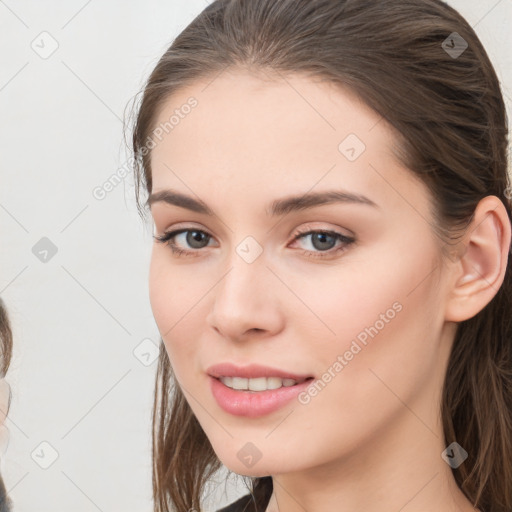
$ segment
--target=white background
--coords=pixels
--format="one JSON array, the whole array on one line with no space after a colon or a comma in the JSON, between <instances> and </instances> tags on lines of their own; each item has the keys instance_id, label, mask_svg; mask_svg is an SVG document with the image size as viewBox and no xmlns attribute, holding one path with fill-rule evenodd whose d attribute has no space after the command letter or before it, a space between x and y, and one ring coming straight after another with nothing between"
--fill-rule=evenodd
<instances>
[{"instance_id":1,"label":"white background","mask_svg":"<svg viewBox=\"0 0 512 512\"><path fill-rule=\"evenodd\" d=\"M15 335L14 358L7 377L14 395L6 424L11 438L1 462L2 475L17 512L96 511L151 512L150 418L156 362L146 367L132 352L145 339L144 352L159 340L149 303L147 285L151 235L136 213L131 175L100 201L91 194L125 163L127 156L122 138L124 110L173 38L207 5L206 0L151 0L143 2L68 0L26 1L0 0L0 292L8 307ZM512 0L453 0L449 2L475 27L495 66L503 85L510 117L512 82L511 42ZM30 45L45 30L58 42L58 49L47 60L40 57ZM31 250L45 236L57 247L57 253L44 264ZM236 498L232 486L225 495L215 498L212 510ZM53 448L59 456L46 470L39 465L51 462Z\"/></svg>"}]
</instances>

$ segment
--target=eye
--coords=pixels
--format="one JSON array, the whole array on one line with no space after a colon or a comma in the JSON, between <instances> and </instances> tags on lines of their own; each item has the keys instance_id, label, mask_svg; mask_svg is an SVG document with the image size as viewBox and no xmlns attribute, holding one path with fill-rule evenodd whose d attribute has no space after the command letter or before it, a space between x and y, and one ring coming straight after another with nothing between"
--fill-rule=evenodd
<instances>
[{"instance_id":1,"label":"eye","mask_svg":"<svg viewBox=\"0 0 512 512\"><path fill-rule=\"evenodd\" d=\"M302 250L302 253L310 257L317 258L326 258L345 250L356 240L352 237L349 237L335 231L327 230L310 230L308 231L300 231L294 235L293 242L310 237L311 246L313 250L310 249ZM153 237L157 242L166 243L170 248L173 254L177 256L199 256L202 251L200 249L207 247L209 242L212 238L207 232L201 230L184 228L177 230L167 232L160 236ZM179 246L186 243L193 250L183 249ZM176 244L176 239L181 236L182 239L180 245ZM339 242L338 247L334 248L337 242Z\"/></svg>"},{"instance_id":2,"label":"eye","mask_svg":"<svg viewBox=\"0 0 512 512\"><path fill-rule=\"evenodd\" d=\"M327 230L310 230L306 231L300 231L295 236L294 241L304 239L310 237L310 246L318 250L314 251L308 250L303 250L303 254L307 255L314 258L324 258L331 257L335 254L345 251L349 245L355 242L355 238L344 235L335 231ZM335 249L336 242L341 242Z\"/></svg>"},{"instance_id":3,"label":"eye","mask_svg":"<svg viewBox=\"0 0 512 512\"><path fill-rule=\"evenodd\" d=\"M204 231L196 229L190 229L184 228L177 230L167 232L160 236L154 236L155 240L162 243L166 243L170 248L173 254L180 255L184 255L197 256L199 252L198 250L206 246L202 244L206 239L207 243L212 237ZM196 250L191 251L179 248L174 239L181 235L187 235L183 237L187 243Z\"/></svg>"}]
</instances>

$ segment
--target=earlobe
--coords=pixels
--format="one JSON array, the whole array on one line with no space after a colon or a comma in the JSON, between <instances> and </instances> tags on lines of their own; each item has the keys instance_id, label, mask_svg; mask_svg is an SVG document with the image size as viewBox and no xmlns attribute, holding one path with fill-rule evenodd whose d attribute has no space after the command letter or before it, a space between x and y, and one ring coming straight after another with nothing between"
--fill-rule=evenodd
<instances>
[{"instance_id":1,"label":"earlobe","mask_svg":"<svg viewBox=\"0 0 512 512\"><path fill-rule=\"evenodd\" d=\"M505 207L499 198L495 196L487 196L478 203L473 220L466 230L461 243L467 248L453 267L453 284L446 310L446 320L458 322L471 318L481 311L496 295L503 282L509 259L511 236L511 224Z\"/></svg>"}]
</instances>

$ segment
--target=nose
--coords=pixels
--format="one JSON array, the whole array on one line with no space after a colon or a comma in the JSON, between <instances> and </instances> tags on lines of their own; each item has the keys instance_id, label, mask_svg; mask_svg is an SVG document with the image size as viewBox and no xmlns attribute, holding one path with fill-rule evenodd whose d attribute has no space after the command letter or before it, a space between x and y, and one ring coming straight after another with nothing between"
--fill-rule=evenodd
<instances>
[{"instance_id":1,"label":"nose","mask_svg":"<svg viewBox=\"0 0 512 512\"><path fill-rule=\"evenodd\" d=\"M246 262L237 254L230 260L231 266L212 291L213 297L212 307L207 317L207 324L225 338L234 341L246 338L257 333L259 337L274 335L282 329L283 323L283 318L278 295L279 281L271 271L267 268L265 260L261 256L251 263Z\"/></svg>"}]
</instances>

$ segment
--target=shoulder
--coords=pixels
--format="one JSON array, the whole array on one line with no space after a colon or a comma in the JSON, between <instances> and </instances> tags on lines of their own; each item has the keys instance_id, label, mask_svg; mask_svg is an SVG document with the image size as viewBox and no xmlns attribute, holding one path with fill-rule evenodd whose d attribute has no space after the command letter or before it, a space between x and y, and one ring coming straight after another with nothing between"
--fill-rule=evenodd
<instances>
[{"instance_id":1,"label":"shoulder","mask_svg":"<svg viewBox=\"0 0 512 512\"><path fill-rule=\"evenodd\" d=\"M251 494L247 494L240 498L236 501L225 507L216 511L217 512L254 512L255 510L254 505Z\"/></svg>"}]
</instances>

